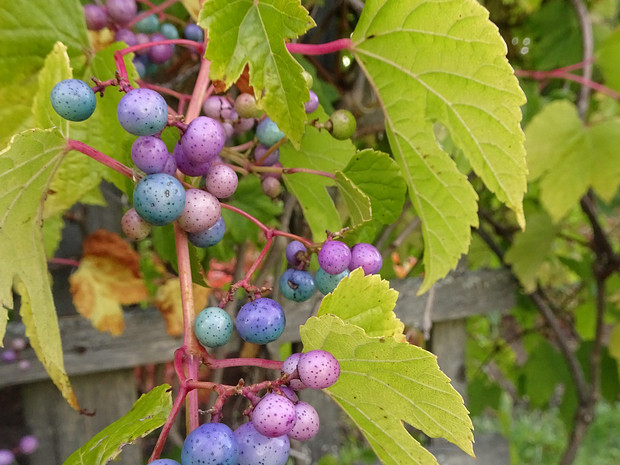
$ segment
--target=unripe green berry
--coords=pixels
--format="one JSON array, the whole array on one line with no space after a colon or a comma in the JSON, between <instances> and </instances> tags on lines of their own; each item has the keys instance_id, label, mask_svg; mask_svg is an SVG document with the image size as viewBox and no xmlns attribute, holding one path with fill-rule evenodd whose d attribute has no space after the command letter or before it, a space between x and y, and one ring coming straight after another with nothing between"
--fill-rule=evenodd
<instances>
[{"instance_id":1,"label":"unripe green berry","mask_svg":"<svg viewBox=\"0 0 620 465\"><path fill-rule=\"evenodd\" d=\"M331 116L329 121L331 122L331 131L332 136L339 140L343 140L352 137L356 129L356 120L352 113L347 110L341 109L334 112Z\"/></svg>"},{"instance_id":2,"label":"unripe green berry","mask_svg":"<svg viewBox=\"0 0 620 465\"><path fill-rule=\"evenodd\" d=\"M236 99L234 104L237 114L242 118L255 118L260 116L261 112L257 106L256 99L253 94L247 93L241 93Z\"/></svg>"}]
</instances>

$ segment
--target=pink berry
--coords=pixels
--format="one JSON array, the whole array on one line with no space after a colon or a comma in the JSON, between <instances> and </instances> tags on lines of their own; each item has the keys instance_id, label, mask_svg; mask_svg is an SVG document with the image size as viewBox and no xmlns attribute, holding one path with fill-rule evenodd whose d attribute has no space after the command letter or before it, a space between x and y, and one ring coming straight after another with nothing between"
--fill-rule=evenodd
<instances>
[{"instance_id":1,"label":"pink berry","mask_svg":"<svg viewBox=\"0 0 620 465\"><path fill-rule=\"evenodd\" d=\"M23 454L28 455L33 453L37 449L39 445L39 441L35 436L29 435L25 435L27 436L22 437L19 443L19 449Z\"/></svg>"},{"instance_id":2,"label":"pink berry","mask_svg":"<svg viewBox=\"0 0 620 465\"><path fill-rule=\"evenodd\" d=\"M322 269L329 274L336 275L348 268L351 260L351 250L347 245L342 242L332 240L325 242L318 254L318 262Z\"/></svg>"},{"instance_id":3,"label":"pink berry","mask_svg":"<svg viewBox=\"0 0 620 465\"><path fill-rule=\"evenodd\" d=\"M14 455L10 450L6 449L0 449L0 465L10 465L14 463L15 459Z\"/></svg>"},{"instance_id":4,"label":"pink berry","mask_svg":"<svg viewBox=\"0 0 620 465\"><path fill-rule=\"evenodd\" d=\"M297 366L300 358L302 354L300 353L294 353L287 357L284 361L281 368L281 372L284 374L288 374L292 377L297 377Z\"/></svg>"},{"instance_id":5,"label":"pink berry","mask_svg":"<svg viewBox=\"0 0 620 465\"><path fill-rule=\"evenodd\" d=\"M340 366L337 360L331 353L321 350L313 350L301 355L297 368L300 380L308 387L314 389L324 389L334 384L338 379L340 372Z\"/></svg>"},{"instance_id":6,"label":"pink berry","mask_svg":"<svg viewBox=\"0 0 620 465\"><path fill-rule=\"evenodd\" d=\"M251 415L251 420L256 430L261 434L268 437L277 437L287 434L294 426L296 419L295 406L288 398L274 393L269 393L264 396L256 406Z\"/></svg>"},{"instance_id":7,"label":"pink berry","mask_svg":"<svg viewBox=\"0 0 620 465\"><path fill-rule=\"evenodd\" d=\"M314 408L309 404L300 400L295 406L296 418L295 425L288 434L289 438L291 438L303 441L310 439L316 435L319 429L319 425L320 423L318 414Z\"/></svg>"},{"instance_id":8,"label":"pink berry","mask_svg":"<svg viewBox=\"0 0 620 465\"><path fill-rule=\"evenodd\" d=\"M238 184L238 180L236 172L229 166L225 164L213 164L207 174L205 180L205 186L208 191L219 199L230 197L235 191Z\"/></svg>"},{"instance_id":9,"label":"pink berry","mask_svg":"<svg viewBox=\"0 0 620 465\"><path fill-rule=\"evenodd\" d=\"M151 233L152 226L141 217L134 208L130 208L123 216L121 220L121 227L127 238L133 241L138 241L147 237Z\"/></svg>"},{"instance_id":10,"label":"pink berry","mask_svg":"<svg viewBox=\"0 0 620 465\"><path fill-rule=\"evenodd\" d=\"M366 243L357 243L351 250L351 260L348 269L352 271L360 266L366 275L375 274L380 271L383 263L381 254L372 244Z\"/></svg>"},{"instance_id":11,"label":"pink berry","mask_svg":"<svg viewBox=\"0 0 620 465\"><path fill-rule=\"evenodd\" d=\"M178 224L181 228L190 233L195 233L206 230L213 226L217 222L221 215L221 208L219 200L211 194L200 189L188 189L186 192L186 199L184 208L181 214L177 219Z\"/></svg>"},{"instance_id":12,"label":"pink berry","mask_svg":"<svg viewBox=\"0 0 620 465\"><path fill-rule=\"evenodd\" d=\"M264 193L269 197L273 199L279 196L282 191L282 186L280 182L277 178L271 177L265 177L261 182L261 187Z\"/></svg>"}]
</instances>

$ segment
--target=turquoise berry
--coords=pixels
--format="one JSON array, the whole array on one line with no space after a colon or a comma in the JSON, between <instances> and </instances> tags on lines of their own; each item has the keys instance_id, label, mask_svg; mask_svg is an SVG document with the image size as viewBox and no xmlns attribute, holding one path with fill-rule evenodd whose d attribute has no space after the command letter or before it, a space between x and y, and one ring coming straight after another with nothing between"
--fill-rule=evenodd
<instances>
[{"instance_id":1,"label":"turquoise berry","mask_svg":"<svg viewBox=\"0 0 620 465\"><path fill-rule=\"evenodd\" d=\"M269 118L264 118L257 126L256 131L256 135L259 141L265 146L270 147L275 144L285 136L285 135L278 127L276 123Z\"/></svg>"},{"instance_id":2,"label":"turquoise berry","mask_svg":"<svg viewBox=\"0 0 620 465\"><path fill-rule=\"evenodd\" d=\"M326 272L321 268L319 268L316 273L314 278L316 286L322 294L326 295L334 291L334 290L342 279L347 276L349 276L349 270L347 269L338 274L332 275Z\"/></svg>"},{"instance_id":3,"label":"turquoise berry","mask_svg":"<svg viewBox=\"0 0 620 465\"><path fill-rule=\"evenodd\" d=\"M162 23L160 27L160 33L163 35L167 38L172 40L180 38L179 37L179 33L177 27L170 23Z\"/></svg>"},{"instance_id":4,"label":"turquoise berry","mask_svg":"<svg viewBox=\"0 0 620 465\"><path fill-rule=\"evenodd\" d=\"M180 181L174 177L163 173L158 173L146 176L137 184L133 194L133 198L134 208L143 219L152 225L161 226L170 223L180 216L185 206L186 192Z\"/></svg>"},{"instance_id":5,"label":"turquoise berry","mask_svg":"<svg viewBox=\"0 0 620 465\"><path fill-rule=\"evenodd\" d=\"M57 83L52 90L50 96L50 100L53 108L60 116L70 121L83 121L89 118L93 113L96 107L96 99L95 94L91 88L86 82L76 79L67 79Z\"/></svg>"},{"instance_id":6,"label":"turquoise berry","mask_svg":"<svg viewBox=\"0 0 620 465\"><path fill-rule=\"evenodd\" d=\"M134 25L134 30L140 33L151 34L159 30L159 20L155 14L152 14L145 17L139 21Z\"/></svg>"},{"instance_id":7,"label":"turquoise berry","mask_svg":"<svg viewBox=\"0 0 620 465\"><path fill-rule=\"evenodd\" d=\"M233 321L226 311L218 307L206 307L196 317L194 325L194 331L197 338L202 345L209 348L219 347L226 344L229 340L232 334L233 328Z\"/></svg>"},{"instance_id":8,"label":"turquoise berry","mask_svg":"<svg viewBox=\"0 0 620 465\"><path fill-rule=\"evenodd\" d=\"M282 294L285 298L298 302L302 302L309 299L312 295L316 288L313 276L307 271L288 268L282 275L279 282L279 287Z\"/></svg>"}]
</instances>

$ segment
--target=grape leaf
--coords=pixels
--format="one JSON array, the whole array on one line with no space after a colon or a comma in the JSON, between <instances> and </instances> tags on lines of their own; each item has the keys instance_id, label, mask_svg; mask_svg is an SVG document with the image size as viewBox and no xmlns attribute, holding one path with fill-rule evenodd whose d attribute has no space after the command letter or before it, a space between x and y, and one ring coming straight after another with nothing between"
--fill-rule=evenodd
<instances>
[{"instance_id":1,"label":"grape leaf","mask_svg":"<svg viewBox=\"0 0 620 465\"><path fill-rule=\"evenodd\" d=\"M354 227L371 220L372 216L371 204L368 196L357 186L341 171L336 171L335 174L336 185L338 186L340 192L346 203L351 220L351 227Z\"/></svg>"},{"instance_id":2,"label":"grape leaf","mask_svg":"<svg viewBox=\"0 0 620 465\"><path fill-rule=\"evenodd\" d=\"M70 0L59 2L51 2L47 0L29 0L26 11L23 2L5 1L0 9L0 100L3 104L0 108L0 149L6 146L12 134L32 126L31 106L37 87L37 72L42 68L45 58L54 46L55 42L60 41L66 45L73 69L81 72L85 66L86 58L84 51L90 48L82 6L78 0Z\"/></svg>"},{"instance_id":3,"label":"grape leaf","mask_svg":"<svg viewBox=\"0 0 620 465\"><path fill-rule=\"evenodd\" d=\"M461 396L450 384L447 376L440 371L434 355L414 345L396 342L393 338L369 337L361 328L344 322L334 315L324 315L320 317L312 317L299 329L305 351L319 349L331 352L340 363L341 373L338 382L325 390L347 413L358 426L384 465L416 464L421 465L437 464L435 458L406 431L403 422L407 422L432 437L444 437L472 456L473 427Z\"/></svg>"},{"instance_id":4,"label":"grape leaf","mask_svg":"<svg viewBox=\"0 0 620 465\"><path fill-rule=\"evenodd\" d=\"M617 59L620 53L620 29L616 29L613 33L610 34L598 48L597 55L597 63L603 75L607 85L617 91L620 91L620 65Z\"/></svg>"},{"instance_id":5,"label":"grape leaf","mask_svg":"<svg viewBox=\"0 0 620 465\"><path fill-rule=\"evenodd\" d=\"M331 178L304 173L284 174L283 179L288 190L298 199L311 230L315 241L325 240L325 230L338 231L343 227L339 214L334 205L331 195L326 189L336 184ZM313 127L308 127L302 139L300 149L296 149L290 144L286 144L280 148L280 160L285 168L306 168L333 173L337 170L343 170L355 152L355 147L349 140L338 141L325 131L319 131Z\"/></svg>"},{"instance_id":6,"label":"grape leaf","mask_svg":"<svg viewBox=\"0 0 620 465\"><path fill-rule=\"evenodd\" d=\"M548 214L543 210L534 211L527 215L528 225L525 231L517 232L511 246L507 251L505 257L506 263L512 264L512 270L523 286L526 292L531 292L535 290L538 279L540 268L551 251L551 246L559 230L553 223Z\"/></svg>"},{"instance_id":7,"label":"grape leaf","mask_svg":"<svg viewBox=\"0 0 620 465\"><path fill-rule=\"evenodd\" d=\"M620 119L613 119L584 127L578 116L576 107L570 102L562 100L550 103L539 114L534 117L526 129L526 146L530 170L530 180L540 182L540 201L556 223L561 220L579 201L589 188L593 188L604 201L610 202L620 186L620 153L617 149L620 145Z\"/></svg>"},{"instance_id":8,"label":"grape leaf","mask_svg":"<svg viewBox=\"0 0 620 465\"><path fill-rule=\"evenodd\" d=\"M519 126L521 117L520 106L526 101L506 57L506 47L497 29L488 19L488 12L474 0L440 0L408 2L371 0L367 2L352 37L352 52L377 92L385 114L386 129L391 148L406 180L414 207L421 219L425 246L424 260L425 278L419 292L423 292L455 266L461 254L466 253L471 237L471 226L477 226L477 196L463 173L459 172L453 160L438 146L433 129L435 123L439 122L447 128L453 141L463 152L473 169L495 195L514 211L520 224L524 226L522 200L526 185L526 174L523 134Z\"/></svg>"},{"instance_id":9,"label":"grape leaf","mask_svg":"<svg viewBox=\"0 0 620 465\"><path fill-rule=\"evenodd\" d=\"M209 39L206 51L206 58L211 60L210 77L224 81L228 87L238 79L247 63L250 71L250 84L255 90L259 107L263 109L294 144L298 146L304 132L306 116L303 103L309 100L309 93L302 74L303 68L288 52L284 40L297 38L315 25L308 13L299 3L286 0L208 0L203 5L199 18L199 24L208 30Z\"/></svg>"},{"instance_id":10,"label":"grape leaf","mask_svg":"<svg viewBox=\"0 0 620 465\"><path fill-rule=\"evenodd\" d=\"M385 336L392 337L399 342L404 342L404 325L396 316L393 311L398 297L398 292L390 288L389 282L383 279L378 275L371 275L365 276L362 268L352 271L349 276L342 279L335 290L323 298L317 316L332 314L337 316L347 323L356 325L364 329L367 335L371 337ZM362 294L365 299L358 299Z\"/></svg>"},{"instance_id":11,"label":"grape leaf","mask_svg":"<svg viewBox=\"0 0 620 465\"><path fill-rule=\"evenodd\" d=\"M55 384L72 407L79 409L64 368L63 356L57 318L47 273L47 266L41 231L44 199L48 192L51 179L66 153L64 138L56 129L44 130L34 129L15 135L8 147L0 152L0 183L3 187L0 196L0 301L2 308L13 308L13 287L21 296L21 313L31 345ZM0 340L6 331L6 320L0 317Z\"/></svg>"},{"instance_id":12,"label":"grape leaf","mask_svg":"<svg viewBox=\"0 0 620 465\"><path fill-rule=\"evenodd\" d=\"M172 402L171 395L172 389L169 385L165 384L156 387L139 398L127 414L102 430L79 449L70 455L62 465L90 465L95 464L104 465L118 456L121 452L123 447L146 435L164 424L172 408Z\"/></svg>"}]
</instances>

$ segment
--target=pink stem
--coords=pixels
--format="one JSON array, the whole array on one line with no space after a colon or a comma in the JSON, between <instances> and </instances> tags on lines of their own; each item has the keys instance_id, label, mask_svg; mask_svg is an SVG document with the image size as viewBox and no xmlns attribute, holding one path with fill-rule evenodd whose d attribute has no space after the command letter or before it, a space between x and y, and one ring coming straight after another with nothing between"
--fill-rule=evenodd
<instances>
[{"instance_id":1,"label":"pink stem","mask_svg":"<svg viewBox=\"0 0 620 465\"><path fill-rule=\"evenodd\" d=\"M539 81L553 78L570 80L593 89L609 96L617 100L620 100L620 93L617 92L601 84L594 81L575 74L564 72L560 70L544 71L515 70L515 75L521 77L531 78Z\"/></svg>"},{"instance_id":2,"label":"pink stem","mask_svg":"<svg viewBox=\"0 0 620 465\"><path fill-rule=\"evenodd\" d=\"M308 55L322 55L337 52L343 50L348 50L352 48L352 39L344 38L321 44L286 43L286 48L290 53L294 53Z\"/></svg>"},{"instance_id":3,"label":"pink stem","mask_svg":"<svg viewBox=\"0 0 620 465\"><path fill-rule=\"evenodd\" d=\"M189 105L185 120L188 124L200 114L201 107L205 97L207 89L210 83L209 76L210 62L204 58L201 58L201 65Z\"/></svg>"},{"instance_id":4,"label":"pink stem","mask_svg":"<svg viewBox=\"0 0 620 465\"><path fill-rule=\"evenodd\" d=\"M67 142L67 147L71 150L75 150L81 152L106 166L131 179L136 179L136 174L132 169L84 143L76 140L68 139Z\"/></svg>"},{"instance_id":5,"label":"pink stem","mask_svg":"<svg viewBox=\"0 0 620 465\"><path fill-rule=\"evenodd\" d=\"M65 265L75 267L79 267L80 263L79 261L71 259L61 258L55 257L47 260L48 264Z\"/></svg>"},{"instance_id":6,"label":"pink stem","mask_svg":"<svg viewBox=\"0 0 620 465\"><path fill-rule=\"evenodd\" d=\"M157 14L164 11L167 8L181 0L167 0L156 6L148 5L152 7L151 8L139 14L135 17L128 23L127 28L129 29L138 22L148 16L152 14Z\"/></svg>"},{"instance_id":7,"label":"pink stem","mask_svg":"<svg viewBox=\"0 0 620 465\"><path fill-rule=\"evenodd\" d=\"M173 404L171 411L166 420L163 426L155 446L149 459L149 463L158 459L163 449L164 445L176 418L179 413L188 393L188 387L181 385Z\"/></svg>"},{"instance_id":8,"label":"pink stem","mask_svg":"<svg viewBox=\"0 0 620 465\"><path fill-rule=\"evenodd\" d=\"M140 79L139 83L141 87L148 88L156 91L160 93L171 95L179 100L187 100L191 99L191 95L181 93L165 87L145 82Z\"/></svg>"}]
</instances>

